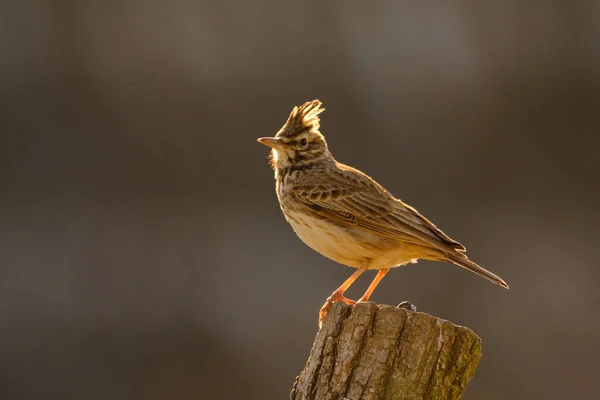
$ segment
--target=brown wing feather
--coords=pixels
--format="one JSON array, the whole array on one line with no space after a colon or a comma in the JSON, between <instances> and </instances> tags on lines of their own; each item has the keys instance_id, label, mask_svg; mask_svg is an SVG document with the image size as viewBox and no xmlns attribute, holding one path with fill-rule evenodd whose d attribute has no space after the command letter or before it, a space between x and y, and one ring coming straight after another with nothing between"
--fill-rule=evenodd
<instances>
[{"instance_id":1,"label":"brown wing feather","mask_svg":"<svg viewBox=\"0 0 600 400\"><path fill-rule=\"evenodd\" d=\"M313 211L336 222L351 225L383 236L418 245L437 248L443 251L465 251L464 246L450 238L415 209L392 196L388 191L360 171L339 163L337 173L328 177L334 179L333 184L331 180L325 185L301 185L294 188L294 196Z\"/></svg>"}]
</instances>

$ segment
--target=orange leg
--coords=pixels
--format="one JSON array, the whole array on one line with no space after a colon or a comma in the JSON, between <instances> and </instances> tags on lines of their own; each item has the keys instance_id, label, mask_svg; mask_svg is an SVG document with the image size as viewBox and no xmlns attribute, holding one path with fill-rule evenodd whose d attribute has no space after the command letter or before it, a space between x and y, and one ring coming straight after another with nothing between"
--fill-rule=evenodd
<instances>
[{"instance_id":1,"label":"orange leg","mask_svg":"<svg viewBox=\"0 0 600 400\"><path fill-rule=\"evenodd\" d=\"M366 268L361 268L356 271L337 289L333 292L331 296L327 298L319 313L319 327L321 327L323 319L324 319L329 309L333 303L339 300L351 305L354 305L356 302L347 298L343 295L346 290L353 284L356 279L366 271Z\"/></svg>"},{"instance_id":2,"label":"orange leg","mask_svg":"<svg viewBox=\"0 0 600 400\"><path fill-rule=\"evenodd\" d=\"M363 295L358 301L359 302L364 302L368 301L373 292L377 286L384 277L389 271L389 269L383 269L379 270L376 276L366 291Z\"/></svg>"}]
</instances>

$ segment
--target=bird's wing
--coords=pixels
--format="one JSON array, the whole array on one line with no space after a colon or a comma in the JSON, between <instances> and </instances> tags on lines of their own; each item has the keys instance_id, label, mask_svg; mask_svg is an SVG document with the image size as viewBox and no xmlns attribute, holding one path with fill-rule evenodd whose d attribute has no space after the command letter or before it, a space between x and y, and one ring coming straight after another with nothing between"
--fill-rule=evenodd
<instances>
[{"instance_id":1,"label":"bird's wing","mask_svg":"<svg viewBox=\"0 0 600 400\"><path fill-rule=\"evenodd\" d=\"M444 251L466 251L463 246L446 235L431 222L423 216L415 209L392 196L387 190L356 169L343 165L338 164L340 168L336 174L327 176L331 179L321 185L317 184L313 181L309 184L295 186L293 190L294 196L308 208L317 214L336 222L356 227L377 234L394 239L422 246L437 248Z\"/></svg>"}]
</instances>

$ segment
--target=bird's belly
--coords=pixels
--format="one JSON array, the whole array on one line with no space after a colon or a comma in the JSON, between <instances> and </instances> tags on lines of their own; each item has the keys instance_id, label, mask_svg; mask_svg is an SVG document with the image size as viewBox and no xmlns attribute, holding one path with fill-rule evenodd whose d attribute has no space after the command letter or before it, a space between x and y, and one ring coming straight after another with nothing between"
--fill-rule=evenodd
<instances>
[{"instance_id":1,"label":"bird's belly","mask_svg":"<svg viewBox=\"0 0 600 400\"><path fill-rule=\"evenodd\" d=\"M339 225L318 217L302 213L290 213L286 218L300 239L307 245L321 254L339 263L356 268L380 269L393 267L415 261L418 256L413 250L401 242L366 231L356 227Z\"/></svg>"}]
</instances>

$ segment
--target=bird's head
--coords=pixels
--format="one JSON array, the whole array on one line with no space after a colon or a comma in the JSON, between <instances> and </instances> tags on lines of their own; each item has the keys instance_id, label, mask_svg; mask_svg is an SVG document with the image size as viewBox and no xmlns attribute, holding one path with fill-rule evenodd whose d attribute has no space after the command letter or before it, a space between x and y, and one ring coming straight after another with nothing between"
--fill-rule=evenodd
<instances>
[{"instance_id":1,"label":"bird's head","mask_svg":"<svg viewBox=\"0 0 600 400\"><path fill-rule=\"evenodd\" d=\"M314 100L305 103L301 106L294 107L286 123L274 137L263 137L258 139L258 142L272 148L270 160L271 164L276 172L292 167L307 167L316 162L328 162L333 160L324 137L319 131L320 123L319 114L324 111L319 100Z\"/></svg>"}]
</instances>

